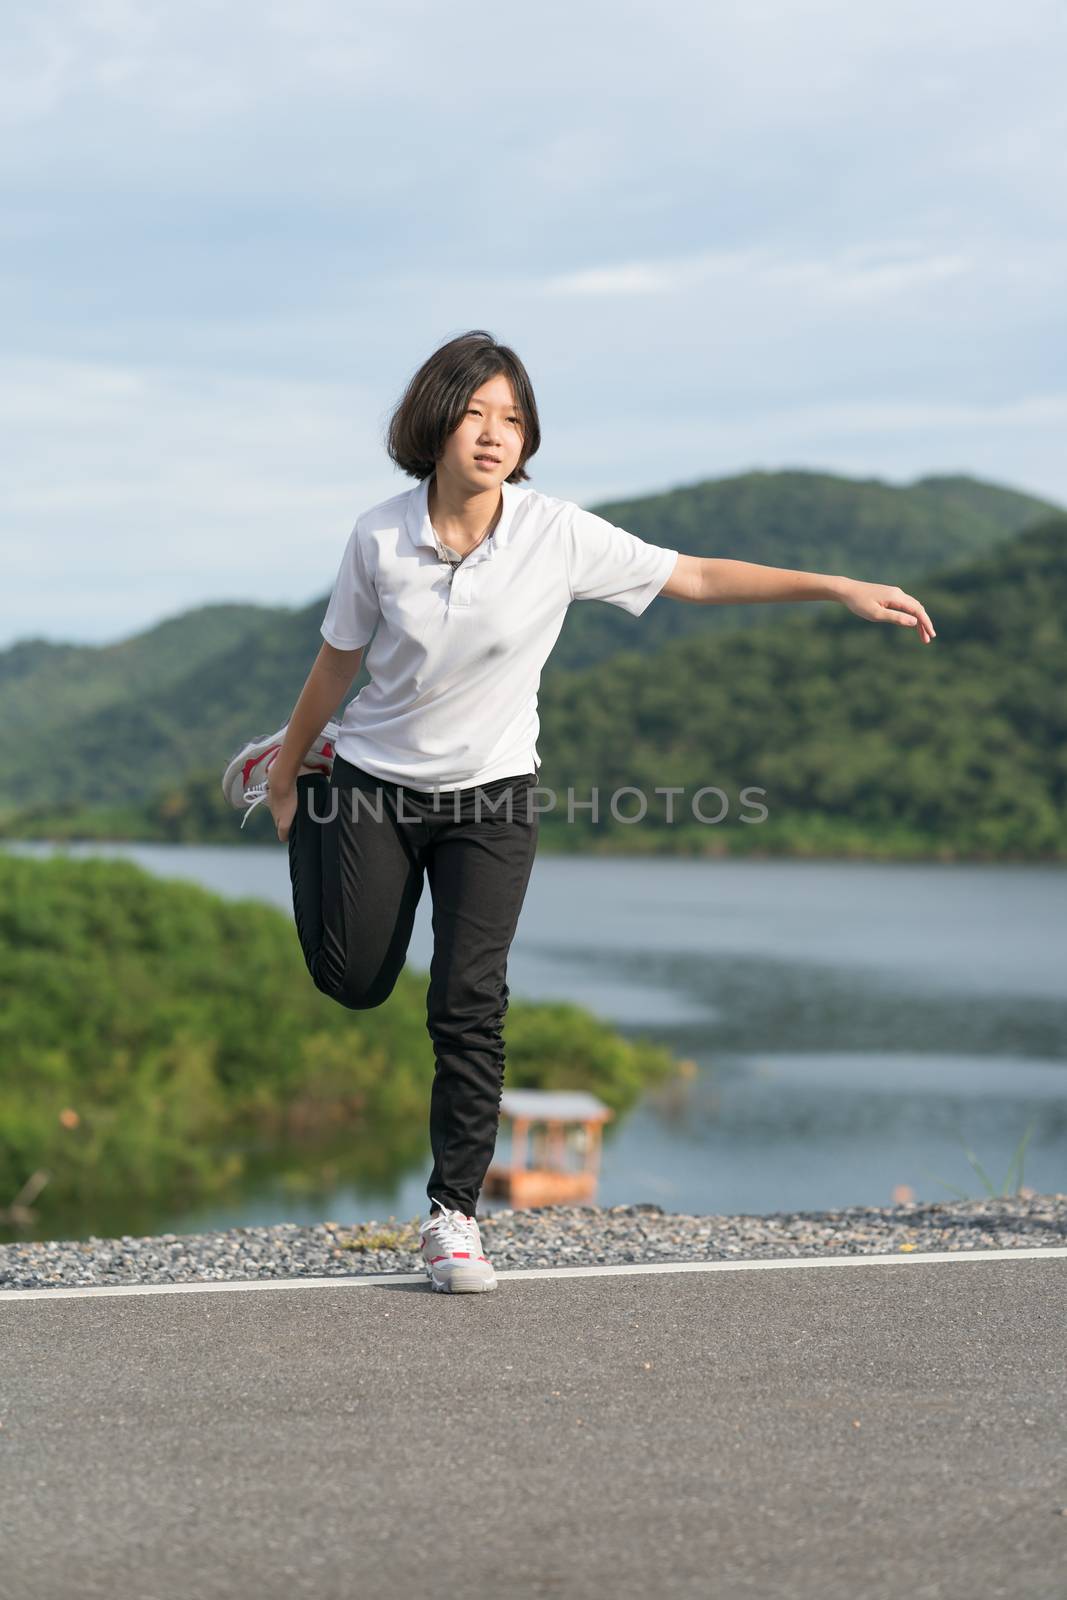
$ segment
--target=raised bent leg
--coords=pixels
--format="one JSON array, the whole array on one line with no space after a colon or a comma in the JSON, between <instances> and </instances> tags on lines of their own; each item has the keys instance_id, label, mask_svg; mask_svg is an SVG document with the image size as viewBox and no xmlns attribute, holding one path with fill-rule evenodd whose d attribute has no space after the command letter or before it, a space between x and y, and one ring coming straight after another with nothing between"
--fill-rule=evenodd
<instances>
[{"instance_id":1,"label":"raised bent leg","mask_svg":"<svg viewBox=\"0 0 1067 1600\"><path fill-rule=\"evenodd\" d=\"M324 775L306 774L296 778L297 809L288 837L290 874L297 931L308 969L317 988L349 1009L368 1009L380 1005L391 993L405 961L423 884L424 868L414 843L383 804L380 820L373 796L365 794L354 814L352 788L334 786Z\"/></svg>"}]
</instances>

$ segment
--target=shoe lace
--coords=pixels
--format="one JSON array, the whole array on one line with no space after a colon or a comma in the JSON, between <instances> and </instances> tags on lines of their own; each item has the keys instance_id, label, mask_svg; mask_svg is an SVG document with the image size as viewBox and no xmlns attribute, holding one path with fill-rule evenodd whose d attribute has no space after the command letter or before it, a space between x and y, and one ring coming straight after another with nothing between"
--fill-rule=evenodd
<instances>
[{"instance_id":1,"label":"shoe lace","mask_svg":"<svg viewBox=\"0 0 1067 1600\"><path fill-rule=\"evenodd\" d=\"M264 782L243 791L246 800L252 797L240 826L242 830L252 812L259 804L267 799L268 791L268 784Z\"/></svg>"},{"instance_id":2,"label":"shoe lace","mask_svg":"<svg viewBox=\"0 0 1067 1600\"><path fill-rule=\"evenodd\" d=\"M476 1222L457 1210L445 1208L432 1216L425 1231L432 1231L441 1244L450 1249L468 1249L477 1245L479 1241Z\"/></svg>"},{"instance_id":3,"label":"shoe lace","mask_svg":"<svg viewBox=\"0 0 1067 1600\"><path fill-rule=\"evenodd\" d=\"M244 790L244 799L250 800L240 826L243 829L254 809L269 797L269 769L273 762L273 756L268 764L268 778L263 781ZM301 766L300 773L317 772L329 776L332 766L332 758L329 764L321 760L313 760ZM333 737L329 730L339 726L334 723L328 723L323 736Z\"/></svg>"}]
</instances>

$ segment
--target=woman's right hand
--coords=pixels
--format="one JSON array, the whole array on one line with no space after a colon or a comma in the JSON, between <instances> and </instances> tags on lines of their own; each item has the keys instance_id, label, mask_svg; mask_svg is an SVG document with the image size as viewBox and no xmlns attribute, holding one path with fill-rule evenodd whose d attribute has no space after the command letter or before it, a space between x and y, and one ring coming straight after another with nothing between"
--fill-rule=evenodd
<instances>
[{"instance_id":1,"label":"woman's right hand","mask_svg":"<svg viewBox=\"0 0 1067 1600\"><path fill-rule=\"evenodd\" d=\"M295 782L288 785L275 784L268 773L268 783L267 802L276 826L279 842L287 842L293 819L295 817L298 797Z\"/></svg>"}]
</instances>

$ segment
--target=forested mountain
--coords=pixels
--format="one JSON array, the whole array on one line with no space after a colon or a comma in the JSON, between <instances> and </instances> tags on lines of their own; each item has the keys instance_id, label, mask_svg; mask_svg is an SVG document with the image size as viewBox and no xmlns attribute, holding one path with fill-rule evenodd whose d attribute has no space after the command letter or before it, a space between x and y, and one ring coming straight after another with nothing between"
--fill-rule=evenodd
<instances>
[{"instance_id":1,"label":"forested mountain","mask_svg":"<svg viewBox=\"0 0 1067 1600\"><path fill-rule=\"evenodd\" d=\"M657 848L717 848L713 835L729 832L731 849L856 848L1021 856L1067 855L1067 515L1044 520L983 557L925 578L920 594L938 633L934 643L921 646L913 629L864 621L842 607L809 607L808 615L773 619L734 634L709 633L664 645L650 662L643 649L623 652L594 667L547 676L540 699L543 782L580 796L632 784L648 796L651 822L613 832L633 835L633 848L651 847L657 785L683 785L682 808L701 786L718 785L731 801L727 826L664 829ZM746 786L760 787L770 816L758 825L737 824L739 795ZM589 847L590 834L569 827L574 847ZM719 804L713 794L701 804L713 816ZM632 816L639 808L632 798L619 811Z\"/></svg>"},{"instance_id":2,"label":"forested mountain","mask_svg":"<svg viewBox=\"0 0 1067 1600\"><path fill-rule=\"evenodd\" d=\"M623 651L591 668L546 671L541 691L541 787L556 795L556 811L542 817L542 845L550 849L688 852L759 852L1051 859L1067 856L1067 515L1040 522L983 557L927 577L921 594L938 630L935 643L923 646L912 629L866 622L840 606L820 606L778 621L769 606L762 626L671 641L651 656L643 648ZM216 764L164 785L145 803L86 814L75 793L35 818L24 814L14 830L27 835L267 842L275 836L265 807L244 833L219 792ZM648 807L639 827L611 820L610 797L630 785ZM568 789L582 802L598 789L601 818L594 826L583 808L575 825L565 821ZM721 789L727 805L723 823L709 824L721 805L711 791L692 809L697 790ZM619 816L640 814L640 798L619 796ZM658 788L677 786L673 822ZM759 804L768 808L765 821L742 822ZM742 790L763 791L746 803Z\"/></svg>"},{"instance_id":3,"label":"forested mountain","mask_svg":"<svg viewBox=\"0 0 1067 1600\"><path fill-rule=\"evenodd\" d=\"M777 472L751 472L634 500L616 501L590 509L651 542L703 557L723 557L794 569L820 571L910 587L928 572L976 556L1041 517L1060 512L1064 508L971 478L926 478L906 487L809 471L793 470ZM670 639L763 623L768 613L764 605L695 606L654 604L640 620L608 605L593 602L572 606L552 659L554 667L569 668L591 664L621 648L634 647L639 627L641 649L654 649ZM775 620L808 611L808 601L774 605Z\"/></svg>"},{"instance_id":4,"label":"forested mountain","mask_svg":"<svg viewBox=\"0 0 1067 1600\"><path fill-rule=\"evenodd\" d=\"M32 731L36 724L67 725L140 695L160 692L188 677L197 668L221 656L263 626L274 613L273 607L226 603L203 606L165 620L141 633L105 646L56 644L39 638L24 639L0 653L0 725L6 738Z\"/></svg>"},{"instance_id":5,"label":"forested mountain","mask_svg":"<svg viewBox=\"0 0 1067 1600\"><path fill-rule=\"evenodd\" d=\"M190 785L208 799L208 780L242 741L285 721L321 641L319 631L327 593L299 610L250 606L207 606L108 647L64 647L29 639L0 654L0 720L8 756L0 780L0 811L134 805ZM591 508L645 538L686 551L892 582L916 589L934 616L940 639L926 654L944 654L942 624L923 573L938 569L975 573L988 552L1011 584L1015 531L1048 509L1034 498L969 478L928 478L903 488L809 472L753 473ZM609 668L604 681L585 672L628 650L666 696L677 670L692 670L683 646L711 652L717 672L736 684L739 637L758 631L744 648L769 661L794 648L791 624L844 623L859 654L853 668L862 675L886 641L870 641L871 627L826 605L701 606L659 600L639 619L599 602L573 605L542 682L542 757L557 769L569 724L555 722L559 693L600 695L627 665Z\"/></svg>"}]
</instances>

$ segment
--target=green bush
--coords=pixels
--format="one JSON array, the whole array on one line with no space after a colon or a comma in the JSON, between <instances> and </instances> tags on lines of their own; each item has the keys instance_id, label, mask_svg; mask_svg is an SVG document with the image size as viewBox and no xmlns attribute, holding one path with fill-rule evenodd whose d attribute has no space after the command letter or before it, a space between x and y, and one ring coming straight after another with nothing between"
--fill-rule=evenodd
<instances>
[{"instance_id":1,"label":"green bush","mask_svg":"<svg viewBox=\"0 0 1067 1600\"><path fill-rule=\"evenodd\" d=\"M385 1154L425 1138L434 1059L425 1014L426 974L403 970L389 1000L375 1009L352 1013L315 989L290 915L253 900L228 901L195 884L158 879L132 862L105 859L25 858L0 853L0 1204L7 1205L35 1170L51 1174L36 1206L43 1215L93 1194L196 1199L228 1187L245 1169L241 1151L223 1148L235 1134L325 1136L349 1128L358 1144L368 1131ZM505 1024L508 1083L591 1088L618 1110L633 1102L644 1085L672 1070L668 1052L642 1042L631 1044L579 1008L512 1002Z\"/></svg>"}]
</instances>

